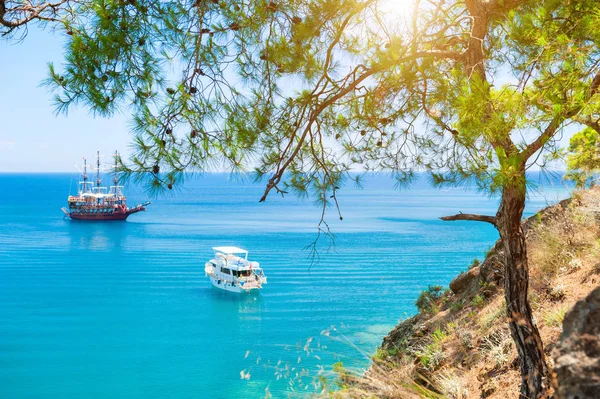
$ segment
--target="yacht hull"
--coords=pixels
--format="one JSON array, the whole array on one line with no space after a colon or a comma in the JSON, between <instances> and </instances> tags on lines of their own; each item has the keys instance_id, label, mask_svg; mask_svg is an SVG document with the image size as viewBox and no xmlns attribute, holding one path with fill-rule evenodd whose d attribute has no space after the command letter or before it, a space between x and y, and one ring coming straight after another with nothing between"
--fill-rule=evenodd
<instances>
[{"instance_id":1,"label":"yacht hull","mask_svg":"<svg viewBox=\"0 0 600 399\"><path fill-rule=\"evenodd\" d=\"M253 291L257 291L261 288L257 287L253 287L249 289L244 289L239 285L224 281L217 278L213 276L209 276L212 285L216 288L226 291L236 293L248 293Z\"/></svg>"}]
</instances>

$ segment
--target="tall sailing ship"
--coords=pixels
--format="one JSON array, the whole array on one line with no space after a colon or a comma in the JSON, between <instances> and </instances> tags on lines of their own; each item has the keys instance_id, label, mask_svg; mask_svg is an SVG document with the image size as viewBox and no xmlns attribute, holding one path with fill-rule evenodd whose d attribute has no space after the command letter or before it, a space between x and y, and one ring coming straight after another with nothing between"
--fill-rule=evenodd
<instances>
[{"instance_id":1,"label":"tall sailing ship","mask_svg":"<svg viewBox=\"0 0 600 399\"><path fill-rule=\"evenodd\" d=\"M102 186L100 158L100 154L98 151L97 155L96 176L96 184L89 182L87 172L88 166L85 158L81 169L82 180L78 185L78 194L68 196L68 207L63 207L62 210L65 214L65 216L75 220L87 220L102 221L125 220L130 215L141 211L145 211L146 207L150 202L143 203L131 208L127 207L126 198L122 191L123 187L119 185L117 170L118 153L115 151L115 161L113 181L114 185L109 187Z\"/></svg>"}]
</instances>

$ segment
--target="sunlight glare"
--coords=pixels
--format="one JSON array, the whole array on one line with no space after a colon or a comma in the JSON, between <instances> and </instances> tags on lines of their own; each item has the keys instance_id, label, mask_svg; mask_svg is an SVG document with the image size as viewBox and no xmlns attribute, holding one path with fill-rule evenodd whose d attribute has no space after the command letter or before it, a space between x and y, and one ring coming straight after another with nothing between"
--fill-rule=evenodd
<instances>
[{"instance_id":1,"label":"sunlight glare","mask_svg":"<svg viewBox=\"0 0 600 399\"><path fill-rule=\"evenodd\" d=\"M380 4L380 8L383 12L387 14L391 14L390 17L398 17L404 19L411 14L412 10L414 6L414 0L382 0Z\"/></svg>"}]
</instances>

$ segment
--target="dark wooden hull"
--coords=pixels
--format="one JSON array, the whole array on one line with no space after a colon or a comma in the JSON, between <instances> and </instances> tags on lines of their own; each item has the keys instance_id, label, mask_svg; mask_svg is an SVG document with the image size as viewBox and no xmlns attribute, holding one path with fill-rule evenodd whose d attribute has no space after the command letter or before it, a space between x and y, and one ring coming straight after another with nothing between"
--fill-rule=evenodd
<instances>
[{"instance_id":1,"label":"dark wooden hull","mask_svg":"<svg viewBox=\"0 0 600 399\"><path fill-rule=\"evenodd\" d=\"M105 221L109 221L126 220L130 213L115 213L109 214L105 213L101 214L87 213L79 213L71 212L69 217L74 220L82 220Z\"/></svg>"},{"instance_id":2,"label":"dark wooden hull","mask_svg":"<svg viewBox=\"0 0 600 399\"><path fill-rule=\"evenodd\" d=\"M129 215L142 211L145 211L145 207L140 205L134 208L130 208L124 211L120 210L116 210L112 212L93 212L69 211L64 208L63 209L64 214L73 220L98 221L123 221L127 219Z\"/></svg>"}]
</instances>

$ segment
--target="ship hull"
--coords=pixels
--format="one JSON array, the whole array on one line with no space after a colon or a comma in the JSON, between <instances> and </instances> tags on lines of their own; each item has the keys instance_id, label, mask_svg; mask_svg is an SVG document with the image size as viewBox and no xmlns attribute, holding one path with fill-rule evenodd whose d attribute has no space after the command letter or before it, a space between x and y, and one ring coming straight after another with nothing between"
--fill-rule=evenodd
<instances>
[{"instance_id":1,"label":"ship hull","mask_svg":"<svg viewBox=\"0 0 600 399\"><path fill-rule=\"evenodd\" d=\"M82 214L70 213L69 216L72 220L78 220L99 221L122 221L126 220L129 215L130 214Z\"/></svg>"},{"instance_id":2,"label":"ship hull","mask_svg":"<svg viewBox=\"0 0 600 399\"><path fill-rule=\"evenodd\" d=\"M104 212L86 212L70 211L65 208L62 209L66 216L73 220L92 221L123 221L127 219L129 215L142 211L145 211L145 207L140 205L140 206L133 208L129 209L124 212L110 212L112 213Z\"/></svg>"}]
</instances>

